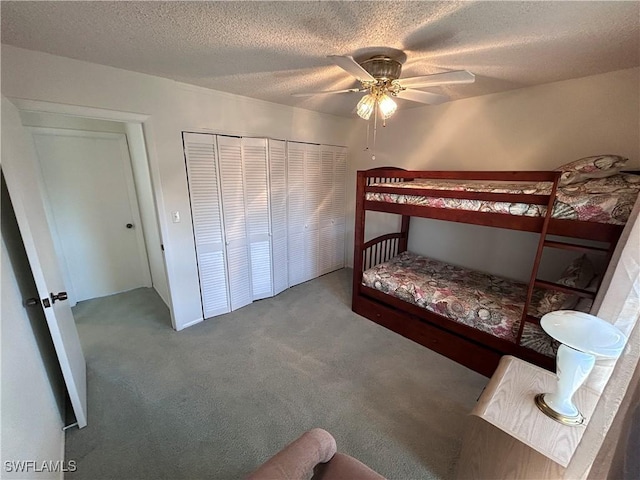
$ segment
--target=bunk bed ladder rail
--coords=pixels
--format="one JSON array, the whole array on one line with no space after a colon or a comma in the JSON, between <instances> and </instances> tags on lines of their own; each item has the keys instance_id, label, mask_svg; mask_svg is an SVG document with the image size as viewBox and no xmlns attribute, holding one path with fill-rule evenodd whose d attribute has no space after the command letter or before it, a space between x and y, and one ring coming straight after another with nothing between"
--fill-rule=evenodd
<instances>
[{"instance_id":1,"label":"bunk bed ladder rail","mask_svg":"<svg viewBox=\"0 0 640 480\"><path fill-rule=\"evenodd\" d=\"M520 322L516 341L516 345L520 345L522 336L526 322L531 318L528 314L529 308L537 280L537 276L539 267L546 241L546 237L556 198L556 194L561 172L550 172L550 176L548 181L552 181L553 183L547 204L546 214L541 228L539 240L527 290L527 294Z\"/></svg>"}]
</instances>

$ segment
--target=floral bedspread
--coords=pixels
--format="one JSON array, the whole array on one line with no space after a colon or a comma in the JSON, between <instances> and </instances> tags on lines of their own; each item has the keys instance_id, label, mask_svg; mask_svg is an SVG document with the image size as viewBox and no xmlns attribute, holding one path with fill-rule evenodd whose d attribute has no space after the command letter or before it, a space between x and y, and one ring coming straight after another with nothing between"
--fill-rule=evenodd
<instances>
[{"instance_id":1,"label":"floral bedspread","mask_svg":"<svg viewBox=\"0 0 640 480\"><path fill-rule=\"evenodd\" d=\"M516 343L517 335L527 291L527 284L485 273L476 271L453 265L408 252L404 252L388 261L363 272L363 284L461 323L498 337ZM551 338L537 325L526 323L521 341L521 345L552 357L557 347ZM543 290L535 290L532 305L536 304L542 296ZM531 306L530 313L537 309Z\"/></svg>"},{"instance_id":2,"label":"floral bedspread","mask_svg":"<svg viewBox=\"0 0 640 480\"><path fill-rule=\"evenodd\" d=\"M558 188L552 218L565 219L624 225L627 220L640 191L640 175L620 174L609 177L590 180ZM366 200L393 203L420 205L431 207L527 216L545 216L547 206L530 204L444 198L370 192L366 194ZM547 182L531 183L503 183L469 182L463 183L446 180L415 180L417 181L387 184L379 183L372 185L379 186L389 186L401 188L420 188L453 191L463 191L503 193L549 194L551 184Z\"/></svg>"}]
</instances>

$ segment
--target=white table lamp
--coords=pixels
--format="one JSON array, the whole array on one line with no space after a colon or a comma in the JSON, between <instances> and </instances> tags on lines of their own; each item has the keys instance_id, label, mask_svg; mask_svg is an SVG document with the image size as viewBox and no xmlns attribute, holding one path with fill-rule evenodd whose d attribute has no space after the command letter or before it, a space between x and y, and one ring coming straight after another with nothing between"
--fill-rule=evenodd
<instances>
[{"instance_id":1,"label":"white table lamp","mask_svg":"<svg viewBox=\"0 0 640 480\"><path fill-rule=\"evenodd\" d=\"M620 356L627 340L624 334L613 325L595 316L577 311L562 310L549 313L543 316L540 323L545 332L561 343L557 353L557 387L555 393L542 393L535 396L535 403L541 411L558 422L569 425L580 425L585 421L584 417L572 401L572 397L588 376L594 366L596 357L609 358L616 358Z\"/></svg>"}]
</instances>

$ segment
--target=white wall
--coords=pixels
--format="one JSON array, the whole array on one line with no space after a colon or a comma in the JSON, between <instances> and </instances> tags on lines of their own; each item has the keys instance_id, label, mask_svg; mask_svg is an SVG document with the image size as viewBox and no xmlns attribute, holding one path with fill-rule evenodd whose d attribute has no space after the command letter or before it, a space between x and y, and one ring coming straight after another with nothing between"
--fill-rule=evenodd
<instances>
[{"instance_id":1,"label":"white wall","mask_svg":"<svg viewBox=\"0 0 640 480\"><path fill-rule=\"evenodd\" d=\"M181 131L231 133L328 144L346 145L353 120L273 104L178 83L170 80L2 45L2 93L8 97L84 106L150 115L144 126L159 211L175 327L179 329L201 320L199 289L181 137ZM182 222L175 224L171 222L171 211L180 211Z\"/></svg>"},{"instance_id":2,"label":"white wall","mask_svg":"<svg viewBox=\"0 0 640 480\"><path fill-rule=\"evenodd\" d=\"M397 114L389 120L385 128L379 128L374 161L364 149L366 142L366 122L360 121L350 140L350 159L349 185L355 186L355 170L387 165L417 170L549 170L578 158L604 153L614 153L629 157L633 165L640 166L640 69L636 68L451 102L442 105L407 109L400 105ZM422 219L412 219L409 248L447 261L523 279L528 278L538 235ZM349 233L347 246L353 245L353 210L355 188L348 188ZM395 224L376 220L369 225L375 232L367 232L371 236L392 231ZM552 253L546 267L549 274L564 266L554 262ZM349 246L349 263L353 253Z\"/></svg>"},{"instance_id":3,"label":"white wall","mask_svg":"<svg viewBox=\"0 0 640 480\"><path fill-rule=\"evenodd\" d=\"M10 209L3 191L2 208L1 276L1 415L1 478L34 478L35 474L39 479L62 478L61 473L26 473L7 472L5 462L33 460L41 466L44 461L60 461L64 459L64 437L61 411L64 397L62 378L44 316L39 307L27 311L22 305L22 299L38 295L22 245L15 218L6 220Z\"/></svg>"},{"instance_id":4,"label":"white wall","mask_svg":"<svg viewBox=\"0 0 640 480\"><path fill-rule=\"evenodd\" d=\"M153 286L165 303L170 306L170 298L163 253L161 249L162 241L157 216L157 210L153 194L153 190L142 126L139 124L127 123L125 127L130 155L138 202Z\"/></svg>"}]
</instances>

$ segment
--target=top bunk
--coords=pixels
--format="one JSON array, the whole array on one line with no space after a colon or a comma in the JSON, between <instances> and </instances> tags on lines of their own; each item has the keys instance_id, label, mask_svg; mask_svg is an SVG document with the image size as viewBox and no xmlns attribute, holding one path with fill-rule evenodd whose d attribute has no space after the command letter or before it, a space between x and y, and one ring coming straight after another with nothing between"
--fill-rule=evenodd
<instances>
[{"instance_id":1,"label":"top bunk","mask_svg":"<svg viewBox=\"0 0 640 480\"><path fill-rule=\"evenodd\" d=\"M547 215L548 219L547 234L606 242L617 241L640 191L640 176L615 172L603 178L586 178L582 175L570 175L562 171L413 171L392 167L384 167L358 172L356 207L365 210L436 219L541 233Z\"/></svg>"}]
</instances>

